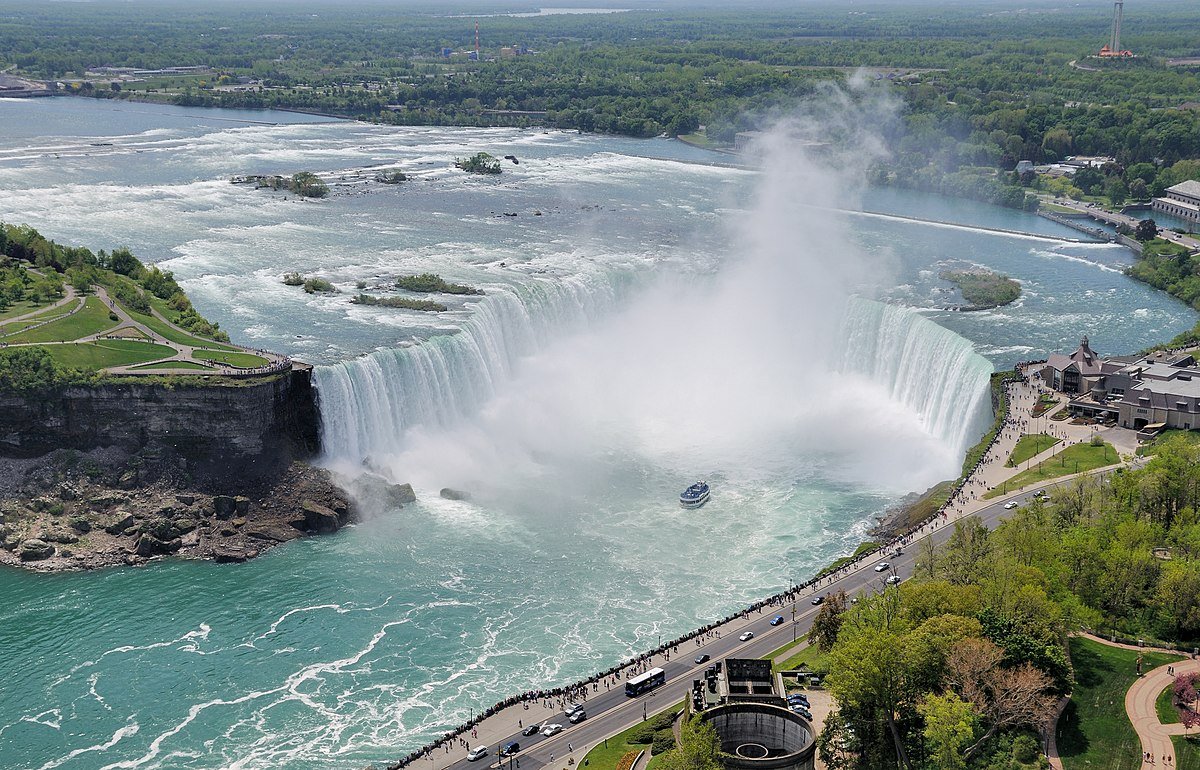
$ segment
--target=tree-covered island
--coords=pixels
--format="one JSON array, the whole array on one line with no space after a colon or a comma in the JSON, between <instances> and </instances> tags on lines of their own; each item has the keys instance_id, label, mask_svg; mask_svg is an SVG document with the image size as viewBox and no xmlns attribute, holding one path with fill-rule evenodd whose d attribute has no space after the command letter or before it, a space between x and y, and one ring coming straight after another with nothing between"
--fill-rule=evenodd
<instances>
[{"instance_id":1,"label":"tree-covered island","mask_svg":"<svg viewBox=\"0 0 1200 770\"><path fill-rule=\"evenodd\" d=\"M1020 296L1021 290L1020 283L1010 277L980 268L966 270L944 270L939 273L940 278L957 286L968 305L964 310L980 310L994 308L1014 302Z\"/></svg>"}]
</instances>

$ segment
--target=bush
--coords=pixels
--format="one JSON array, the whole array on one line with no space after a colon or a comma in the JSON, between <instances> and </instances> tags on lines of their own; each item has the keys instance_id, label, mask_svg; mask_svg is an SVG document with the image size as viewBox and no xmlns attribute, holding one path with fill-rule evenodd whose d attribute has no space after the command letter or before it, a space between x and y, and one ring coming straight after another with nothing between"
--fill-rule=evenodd
<instances>
[{"instance_id":1,"label":"bush","mask_svg":"<svg viewBox=\"0 0 1200 770\"><path fill-rule=\"evenodd\" d=\"M676 748L676 744L674 732L669 728L654 733L652 744L652 753L655 755L663 754Z\"/></svg>"},{"instance_id":2,"label":"bush","mask_svg":"<svg viewBox=\"0 0 1200 770\"><path fill-rule=\"evenodd\" d=\"M464 171L472 173L493 174L501 174L500 161L488 153L482 152L467 158L457 158L455 161L455 166Z\"/></svg>"},{"instance_id":3,"label":"bush","mask_svg":"<svg viewBox=\"0 0 1200 770\"><path fill-rule=\"evenodd\" d=\"M306 293L337 293L338 291L329 280L318 278L310 278L304 281L303 288Z\"/></svg>"},{"instance_id":4,"label":"bush","mask_svg":"<svg viewBox=\"0 0 1200 770\"><path fill-rule=\"evenodd\" d=\"M305 280L298 272L290 272L283 275L283 284L291 286L300 286L304 284Z\"/></svg>"},{"instance_id":5,"label":"bush","mask_svg":"<svg viewBox=\"0 0 1200 770\"><path fill-rule=\"evenodd\" d=\"M653 743L657 731L653 725L648 723L632 733L628 741L633 744L649 744Z\"/></svg>"},{"instance_id":6,"label":"bush","mask_svg":"<svg viewBox=\"0 0 1200 770\"><path fill-rule=\"evenodd\" d=\"M1014 759L1023 764L1028 764L1034 762L1040 754L1039 746L1036 740L1031 736L1027 734L1023 734L1018 736L1013 740L1012 751Z\"/></svg>"}]
</instances>

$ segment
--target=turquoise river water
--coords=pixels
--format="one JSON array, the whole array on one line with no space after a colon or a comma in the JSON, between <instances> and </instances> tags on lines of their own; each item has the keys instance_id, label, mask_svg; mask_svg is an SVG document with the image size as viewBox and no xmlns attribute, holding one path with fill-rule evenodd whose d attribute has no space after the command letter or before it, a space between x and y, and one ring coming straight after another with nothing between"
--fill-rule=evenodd
<instances>
[{"instance_id":1,"label":"turquoise river water","mask_svg":"<svg viewBox=\"0 0 1200 770\"><path fill-rule=\"evenodd\" d=\"M0 570L0 768L198 768L358 768L397 757L509 693L571 681L803 578L860 541L873 518L908 493L950 476L986 421L986 378L992 368L1073 346L1084 333L1101 352L1128 352L1170 337L1196 323L1194 311L1122 275L1132 256L1120 247L1063 243L1043 237L1076 234L1029 214L904 192L857 190L817 171L786 176L729 168L722 157L664 139L642 141L539 130L390 128L283 113L212 111L71 99L0 100L0 220L31 225L58 241L105 249L121 245L175 273L201 311L243 342L317 363L326 464L352 479L365 468L416 488L420 502L397 511L365 503L366 520L333 536L299 540L240 566L170 560L139 568L52 576ZM449 313L424 314L349 304L359 282L382 294L396 275L425 271L484 288L484 296L449 300ZM959 301L937 271L958 264L991 267L1021 280L1024 295L1009 307L981 313L942 312ZM311 170L333 181L331 197L315 203L228 182L231 176ZM452 159L482 150L519 158L497 178L455 172ZM698 476L713 484L713 501L699 512L682 511L674 498ZM309 296L279 279L288 270L331 279L342 293ZM415 178L396 187L371 182L376 167L401 167ZM826 212L829 189L873 215ZM469 490L470 502L439 499L443 485ZM979 227L1012 228L1031 236L997 235ZM954 226L907 221L895 215L952 221Z\"/></svg>"}]
</instances>

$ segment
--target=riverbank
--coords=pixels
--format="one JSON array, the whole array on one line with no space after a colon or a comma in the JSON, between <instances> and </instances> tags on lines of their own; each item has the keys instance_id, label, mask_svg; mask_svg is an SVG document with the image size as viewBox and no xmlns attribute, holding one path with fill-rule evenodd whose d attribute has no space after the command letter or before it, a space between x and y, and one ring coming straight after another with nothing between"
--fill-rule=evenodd
<instances>
[{"instance_id":1,"label":"riverbank","mask_svg":"<svg viewBox=\"0 0 1200 770\"><path fill-rule=\"evenodd\" d=\"M63 450L35 459L0 458L0 564L44 573L139 565L167 556L241 563L275 546L306 535L333 532L353 520L354 511L347 497L328 471L295 461L273 478L245 482L239 495L212 494L191 483L185 474L166 474L145 482L136 464L109 449L83 453Z\"/></svg>"}]
</instances>

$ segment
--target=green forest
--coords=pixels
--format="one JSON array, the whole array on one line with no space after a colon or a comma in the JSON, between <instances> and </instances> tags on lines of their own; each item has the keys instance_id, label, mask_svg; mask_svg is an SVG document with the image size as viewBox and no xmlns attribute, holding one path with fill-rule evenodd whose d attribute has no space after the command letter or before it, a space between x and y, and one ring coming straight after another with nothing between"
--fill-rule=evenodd
<instances>
[{"instance_id":1,"label":"green forest","mask_svg":"<svg viewBox=\"0 0 1200 770\"><path fill-rule=\"evenodd\" d=\"M1200 635L1200 448L1188 433L1160 441L1144 468L1083 479L1056 493L1051 504L1036 499L1017 509L992 532L973 517L957 523L951 538L942 548L922 543L913 576L899 586L851 605L843 599L827 601L814 626L812 640L830 653L828 682L842 719L829 721L819 744L831 768L935 767L939 768L1012 767L1017 747L1033 740L1053 715L1054 700L1075 687L1073 665L1065 654L1067 633L1083 628L1134 638L1180 643L1190 649Z\"/></svg>"}]
</instances>

